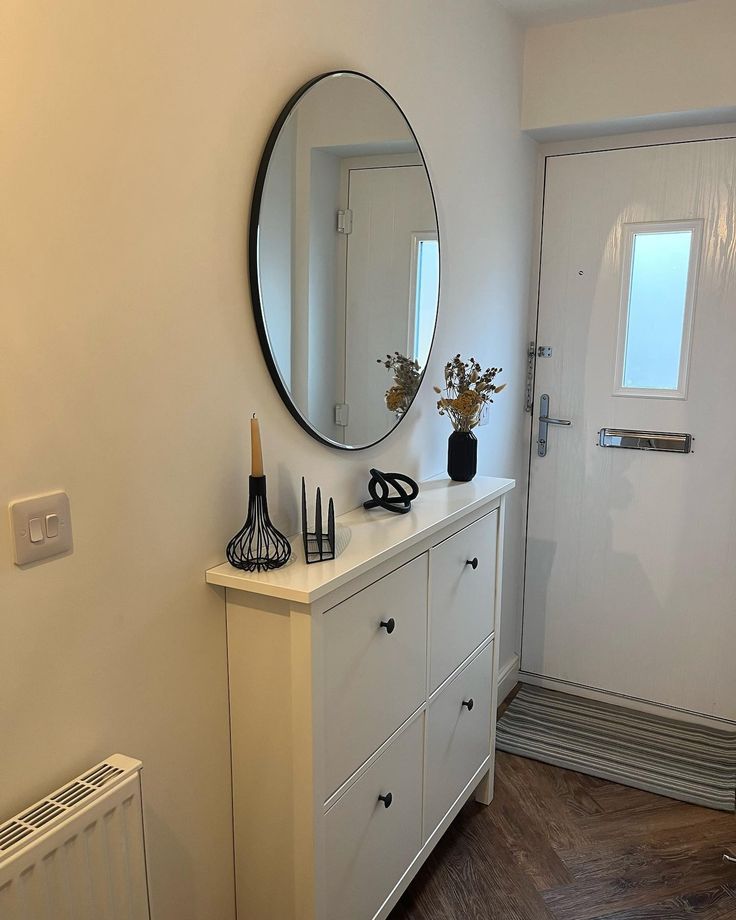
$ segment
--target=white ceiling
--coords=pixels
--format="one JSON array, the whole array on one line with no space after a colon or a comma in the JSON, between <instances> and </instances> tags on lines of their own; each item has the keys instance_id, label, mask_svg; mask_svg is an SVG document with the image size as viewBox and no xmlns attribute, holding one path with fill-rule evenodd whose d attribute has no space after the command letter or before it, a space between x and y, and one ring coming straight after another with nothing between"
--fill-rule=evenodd
<instances>
[{"instance_id":1,"label":"white ceiling","mask_svg":"<svg viewBox=\"0 0 736 920\"><path fill-rule=\"evenodd\" d=\"M692 0L497 0L505 7L525 22L536 25L568 21L575 19L597 17L634 10L686 2L692 2Z\"/></svg>"}]
</instances>

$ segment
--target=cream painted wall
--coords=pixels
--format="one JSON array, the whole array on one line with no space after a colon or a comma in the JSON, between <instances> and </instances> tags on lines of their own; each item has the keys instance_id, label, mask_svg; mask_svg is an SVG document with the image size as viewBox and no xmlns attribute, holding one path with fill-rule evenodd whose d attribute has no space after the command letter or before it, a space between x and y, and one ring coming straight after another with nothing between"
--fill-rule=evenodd
<instances>
[{"instance_id":1,"label":"cream painted wall","mask_svg":"<svg viewBox=\"0 0 736 920\"><path fill-rule=\"evenodd\" d=\"M695 0L691 2L529 29L526 36L522 126L541 138L555 139L566 136L729 121L736 115L736 4L731 0Z\"/></svg>"},{"instance_id":2,"label":"cream painted wall","mask_svg":"<svg viewBox=\"0 0 736 920\"><path fill-rule=\"evenodd\" d=\"M339 2L335 0L210 1L9 0L2 6L0 275L3 287L0 350L0 503L57 487L69 490L75 533L75 554L22 571L12 565L8 526L0 527L0 775L0 815L8 815L113 750L142 757L155 920L231 920L233 909L225 633L223 593L204 584L203 570L224 558L224 545L243 518L247 468L247 416L256 409L261 418L274 517L288 532L296 528L299 475L332 491L340 511L358 504L369 465L401 469L422 477L442 470L448 429L434 411L431 387L445 359L459 350L503 366L509 386L480 435L481 471L520 477L525 328L534 158L533 143L519 134L521 36L510 19L489 0ZM261 149L276 114L294 89L317 72L342 67L362 70L381 80L402 104L424 146L436 185L444 247L443 301L433 362L415 410L383 446L354 456L327 450L300 430L280 403L262 360L251 315L245 264L247 211ZM519 501L511 506L502 658L517 649L521 518Z\"/></svg>"}]
</instances>

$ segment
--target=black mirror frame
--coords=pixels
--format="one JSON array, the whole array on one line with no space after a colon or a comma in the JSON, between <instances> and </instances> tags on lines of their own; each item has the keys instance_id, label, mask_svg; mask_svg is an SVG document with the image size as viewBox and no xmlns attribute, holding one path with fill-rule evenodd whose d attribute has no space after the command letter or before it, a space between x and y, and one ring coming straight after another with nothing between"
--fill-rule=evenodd
<instances>
[{"instance_id":1,"label":"black mirror frame","mask_svg":"<svg viewBox=\"0 0 736 920\"><path fill-rule=\"evenodd\" d=\"M403 110L392 96L378 81L363 73L351 70L337 70L323 73L313 78L300 87L288 101L280 113L267 139L259 165L254 188L249 219L248 259L249 279L253 312L262 352L272 380L282 400L291 414L300 426L315 439L326 446L342 450L354 451L365 450L378 445L396 430L413 404L422 385L435 340L440 306L442 271L442 248L438 210L434 189L426 159L418 139ZM391 100L401 114L416 145L427 176L435 218L439 251L438 290L434 326L426 363L415 393L409 405L396 422L386 433L370 444L356 445L341 444L326 437L313 426L300 412L282 379L271 350L260 293L258 269L258 230L263 194L269 163L283 125L301 98L310 89L322 80L342 74L360 77L372 83Z\"/></svg>"}]
</instances>

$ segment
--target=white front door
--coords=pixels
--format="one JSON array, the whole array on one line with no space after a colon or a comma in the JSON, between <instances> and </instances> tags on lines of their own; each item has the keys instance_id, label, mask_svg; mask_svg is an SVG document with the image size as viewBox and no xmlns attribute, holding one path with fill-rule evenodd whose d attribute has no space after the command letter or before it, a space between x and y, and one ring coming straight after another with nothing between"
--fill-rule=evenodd
<instances>
[{"instance_id":1,"label":"white front door","mask_svg":"<svg viewBox=\"0 0 736 920\"><path fill-rule=\"evenodd\" d=\"M736 140L716 140L547 158L537 342L552 353L536 359L521 674L610 692L687 711L736 720L736 430L732 396L736 327ZM600 428L691 434L694 452L684 454L597 446ZM544 457L536 444L541 395L549 395L549 416L571 421L570 427L549 425Z\"/></svg>"}]
</instances>

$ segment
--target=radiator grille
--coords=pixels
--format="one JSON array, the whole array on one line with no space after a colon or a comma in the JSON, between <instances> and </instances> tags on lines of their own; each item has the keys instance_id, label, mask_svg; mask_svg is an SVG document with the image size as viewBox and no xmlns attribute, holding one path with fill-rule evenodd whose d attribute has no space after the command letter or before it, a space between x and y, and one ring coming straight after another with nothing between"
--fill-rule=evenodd
<instances>
[{"instance_id":1,"label":"radiator grille","mask_svg":"<svg viewBox=\"0 0 736 920\"><path fill-rule=\"evenodd\" d=\"M88 796L92 794L93 790L89 785L79 781L75 781L60 792L52 797L53 802L54 801L70 807L76 804Z\"/></svg>"},{"instance_id":2,"label":"radiator grille","mask_svg":"<svg viewBox=\"0 0 736 920\"><path fill-rule=\"evenodd\" d=\"M32 828L24 825L15 819L0 827L0 850L6 850L32 833Z\"/></svg>"},{"instance_id":3,"label":"radiator grille","mask_svg":"<svg viewBox=\"0 0 736 920\"><path fill-rule=\"evenodd\" d=\"M96 787L100 787L113 778L120 775L123 771L107 763L102 763L95 768L86 775L81 778L80 782L90 784Z\"/></svg>"},{"instance_id":4,"label":"radiator grille","mask_svg":"<svg viewBox=\"0 0 736 920\"><path fill-rule=\"evenodd\" d=\"M64 807L47 800L44 800L29 811L20 816L19 820L30 825L34 828L40 828L56 817L64 812Z\"/></svg>"},{"instance_id":5,"label":"radiator grille","mask_svg":"<svg viewBox=\"0 0 736 920\"><path fill-rule=\"evenodd\" d=\"M4 854L27 844L30 835L59 821L72 809L85 799L99 794L100 789L107 783L123 774L123 769L105 761L72 782L8 821L0 826L0 851Z\"/></svg>"}]
</instances>

